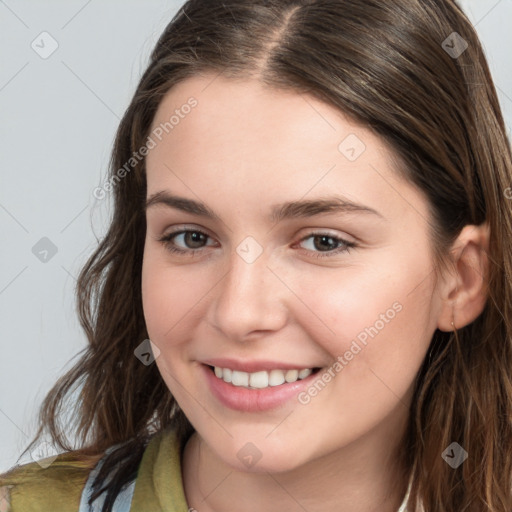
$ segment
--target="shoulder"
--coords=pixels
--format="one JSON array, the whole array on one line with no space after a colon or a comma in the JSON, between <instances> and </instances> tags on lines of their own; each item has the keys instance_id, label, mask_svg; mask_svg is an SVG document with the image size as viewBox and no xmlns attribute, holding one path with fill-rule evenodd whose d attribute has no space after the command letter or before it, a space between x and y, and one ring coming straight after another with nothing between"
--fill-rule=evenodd
<instances>
[{"instance_id":1,"label":"shoulder","mask_svg":"<svg viewBox=\"0 0 512 512\"><path fill-rule=\"evenodd\" d=\"M16 466L6 473L0 474L0 512L41 512L49 510L53 512L69 512L74 510L78 511L82 492L90 472L101 457L101 455L80 460L69 453L59 455L48 467L43 467L37 462Z\"/></svg>"},{"instance_id":2,"label":"shoulder","mask_svg":"<svg viewBox=\"0 0 512 512\"><path fill-rule=\"evenodd\" d=\"M15 467L6 473L0 475L0 512L75 512L79 511L83 491L91 472L95 468L102 457L108 452L85 458L70 452L60 455L46 468L35 462ZM159 500L163 499L165 503L178 504L185 510L186 506L181 478L180 463L180 443L174 431L164 430L155 434L145 446L137 474L133 503L137 505L134 510L159 510Z\"/></svg>"}]
</instances>

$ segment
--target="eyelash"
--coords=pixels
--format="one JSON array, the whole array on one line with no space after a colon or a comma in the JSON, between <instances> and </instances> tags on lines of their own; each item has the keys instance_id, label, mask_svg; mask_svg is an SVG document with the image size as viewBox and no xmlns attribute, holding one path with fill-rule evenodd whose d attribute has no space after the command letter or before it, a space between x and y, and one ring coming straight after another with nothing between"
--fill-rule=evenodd
<instances>
[{"instance_id":1,"label":"eyelash","mask_svg":"<svg viewBox=\"0 0 512 512\"><path fill-rule=\"evenodd\" d=\"M323 236L334 240L338 243L340 243L344 246L331 251L321 252L317 252L314 257L319 258L332 257L344 253L349 253L354 248L358 246L356 243L345 240L339 237L333 236L327 233L319 232L314 232L302 238L299 242L303 242L309 238L314 237ZM172 253L193 256L197 253L202 251L204 248L194 249L179 249L174 245L172 244L172 240L175 236L188 233L198 233L207 237L211 238L208 234L198 229L192 230L183 230L172 232L156 239L160 242Z\"/></svg>"}]
</instances>

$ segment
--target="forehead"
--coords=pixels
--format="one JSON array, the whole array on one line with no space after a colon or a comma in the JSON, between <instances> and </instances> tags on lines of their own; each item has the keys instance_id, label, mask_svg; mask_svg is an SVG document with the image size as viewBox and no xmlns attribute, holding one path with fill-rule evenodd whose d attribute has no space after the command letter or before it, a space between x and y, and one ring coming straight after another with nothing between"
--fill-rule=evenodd
<instances>
[{"instance_id":1,"label":"forehead","mask_svg":"<svg viewBox=\"0 0 512 512\"><path fill-rule=\"evenodd\" d=\"M229 79L222 76L207 75L193 77L179 83L168 92L160 104L152 124L152 129L165 125L175 113L180 114L180 109L189 112L175 117L170 135L181 143L189 142L191 132L197 143L202 144L213 137L222 137L227 144L234 143L247 149L254 147L256 142L265 142L266 154L278 148L282 149L284 144L301 147L304 140L310 141L315 147L324 142L324 149L338 153L337 143L340 129L356 132L362 137L368 138L372 135L361 126L352 121L338 110L311 96L291 91L267 87L255 80ZM372 136L372 145L385 152L384 145L376 138ZM188 109L187 104L192 97L197 103L193 109ZM275 140L276 133L286 136L286 140ZM248 132L252 136L247 139Z\"/></svg>"},{"instance_id":2,"label":"forehead","mask_svg":"<svg viewBox=\"0 0 512 512\"><path fill-rule=\"evenodd\" d=\"M152 134L159 130L161 138L147 156L148 195L164 189L178 191L183 195L195 194L206 198L213 189L233 201L259 208L267 198L270 202L339 193L351 199L364 202L398 219L413 212L425 220L428 216L426 202L420 191L400 178L396 170L397 160L381 138L346 116L339 110L309 95L267 88L255 80L234 80L212 74L181 81L168 92L160 104L151 127Z\"/></svg>"}]
</instances>

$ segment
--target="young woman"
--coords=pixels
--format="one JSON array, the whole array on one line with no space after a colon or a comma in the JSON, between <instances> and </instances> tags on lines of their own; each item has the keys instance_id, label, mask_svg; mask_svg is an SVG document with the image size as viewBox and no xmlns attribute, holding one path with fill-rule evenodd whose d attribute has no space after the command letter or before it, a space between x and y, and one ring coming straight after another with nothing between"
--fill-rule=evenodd
<instances>
[{"instance_id":1,"label":"young woman","mask_svg":"<svg viewBox=\"0 0 512 512\"><path fill-rule=\"evenodd\" d=\"M5 508L15 512L40 510L163 511L341 511L509 512L512 508L512 347L511 343L512 157L493 82L475 31L454 0L231 0L227 2L188 1L163 32L117 133L109 180L93 192L96 197L112 192L116 204L110 229L80 275L77 292L81 321L91 343L78 364L55 385L42 406L39 438L46 430L63 453L54 460L16 467L1 477ZM60 414L74 412L77 425L61 426ZM72 431L81 441L81 449L72 449L68 437ZM75 389L79 400L71 404L69 398Z\"/></svg>"}]
</instances>

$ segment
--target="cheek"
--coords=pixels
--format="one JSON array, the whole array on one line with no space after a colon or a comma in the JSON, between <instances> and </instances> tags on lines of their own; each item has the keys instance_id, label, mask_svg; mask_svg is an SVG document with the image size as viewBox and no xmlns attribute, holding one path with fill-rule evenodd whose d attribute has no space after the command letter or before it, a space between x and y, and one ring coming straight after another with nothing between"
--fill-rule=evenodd
<instances>
[{"instance_id":1,"label":"cheek","mask_svg":"<svg viewBox=\"0 0 512 512\"><path fill-rule=\"evenodd\" d=\"M319 344L334 358L326 373L326 385L313 384L299 399L301 403L313 408L307 414L316 415L332 425L333 431L346 432L364 431L371 425L378 423L396 407L407 402L409 392L423 360L434 330L430 320L430 297L433 281L427 270L429 263L395 262L391 258L387 267L382 259L379 271L372 274L367 267L359 272L349 271L335 279L317 281L319 287L309 289L307 297L315 304L315 310L328 324L329 330L317 321L302 325L314 341Z\"/></svg>"},{"instance_id":2,"label":"cheek","mask_svg":"<svg viewBox=\"0 0 512 512\"><path fill-rule=\"evenodd\" d=\"M156 358L155 362L162 377L168 388L175 397L179 400L181 387L180 364L180 347L186 339L184 331L187 315L194 301L195 294L189 282L184 282L182 269L178 268L172 268L156 250L148 249L144 253L142 269L142 304L147 331L150 339L161 350L161 356Z\"/></svg>"},{"instance_id":3,"label":"cheek","mask_svg":"<svg viewBox=\"0 0 512 512\"><path fill-rule=\"evenodd\" d=\"M175 308L179 306L179 301L176 300L176 282L169 270L164 267L163 263L154 250L145 249L142 270L142 301L145 320L150 339L161 346L161 342L164 338L167 331L172 328L172 322L175 321Z\"/></svg>"},{"instance_id":4,"label":"cheek","mask_svg":"<svg viewBox=\"0 0 512 512\"><path fill-rule=\"evenodd\" d=\"M142 301L145 321L150 339L163 348L180 342L192 336L190 324L197 320L201 306L201 298L205 296L211 287L211 282L204 271L199 266L191 265L170 265L165 256L155 249L147 249L144 254L142 269Z\"/></svg>"},{"instance_id":5,"label":"cheek","mask_svg":"<svg viewBox=\"0 0 512 512\"><path fill-rule=\"evenodd\" d=\"M412 358L416 364L422 359L436 326L432 325L430 299L433 283L428 259L397 258L395 253L386 258L382 257L372 266L368 265L358 268L339 269L334 274L320 273L310 280L301 277L300 296L306 298L311 310L309 317L302 317L302 327L308 331L309 336L334 358L345 355L348 361L359 360L359 364L350 363L353 372L366 372L369 366L379 366L388 359L392 365L399 366L401 361Z\"/></svg>"}]
</instances>

